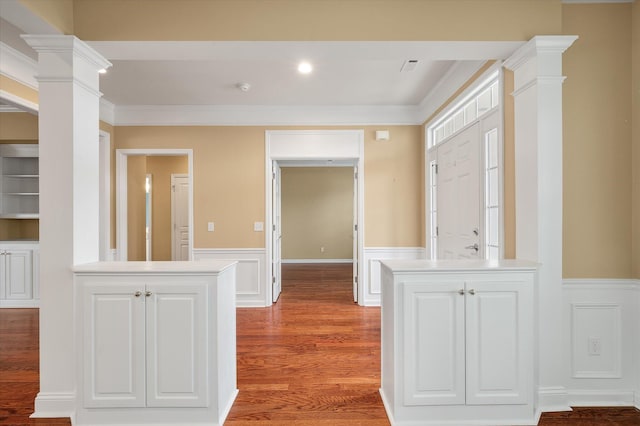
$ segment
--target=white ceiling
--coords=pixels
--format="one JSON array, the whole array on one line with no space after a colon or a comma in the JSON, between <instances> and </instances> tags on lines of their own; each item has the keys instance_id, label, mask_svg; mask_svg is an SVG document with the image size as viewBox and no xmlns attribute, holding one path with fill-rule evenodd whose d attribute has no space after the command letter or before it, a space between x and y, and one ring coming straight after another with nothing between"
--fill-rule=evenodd
<instances>
[{"instance_id":1,"label":"white ceiling","mask_svg":"<svg viewBox=\"0 0 640 426\"><path fill-rule=\"evenodd\" d=\"M286 117L299 113L299 120L312 122L308 112L321 111L324 115L322 122L362 122L386 119L390 122L419 122L426 110L425 106L445 80L455 73L465 72L454 81L459 84L488 59L503 59L508 57L523 43L519 42L232 42L189 42L87 41L90 45L114 64L100 79L100 88L106 101L112 105L112 122L116 122L119 109L122 122L133 123L155 117L162 122L171 117L158 115L173 107L187 107L209 110L195 110L204 116L198 122L242 122L242 108L250 108L255 117L278 113L278 117L268 118L270 122L287 122ZM3 6L0 10L0 42L22 55L35 72L35 55L20 37L20 33L31 33L35 30L49 30L34 16L30 16L20 2L0 0ZM300 60L312 62L314 69L310 75L302 75L296 71ZM408 60L419 60L413 72L401 72L402 64ZM0 56L0 71L15 78L6 72L7 59ZM240 83L247 83L252 87L247 92L236 87ZM34 82L32 75L18 81ZM356 113L367 110L371 117ZM374 119L371 115L372 110L378 115ZM438 93L438 102L444 101ZM226 113L235 115L224 118ZM352 116L344 116L347 110Z\"/></svg>"},{"instance_id":2,"label":"white ceiling","mask_svg":"<svg viewBox=\"0 0 640 426\"><path fill-rule=\"evenodd\" d=\"M106 100L117 105L235 105L316 106L418 106L457 61L480 61L492 58L500 59L511 54L520 44L507 42L487 44L474 42L175 42L88 42L114 65L101 79L101 89ZM297 72L297 64L303 60L310 61L315 69L310 75L302 75ZM413 71L401 72L402 66L406 60L419 60ZM252 87L246 92L236 87L240 83L247 83Z\"/></svg>"}]
</instances>

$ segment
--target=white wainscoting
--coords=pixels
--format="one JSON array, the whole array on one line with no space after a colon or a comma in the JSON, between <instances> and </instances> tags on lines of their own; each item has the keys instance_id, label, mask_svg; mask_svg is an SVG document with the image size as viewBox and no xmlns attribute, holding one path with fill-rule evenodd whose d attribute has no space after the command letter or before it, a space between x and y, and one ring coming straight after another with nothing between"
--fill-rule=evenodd
<instances>
[{"instance_id":1,"label":"white wainscoting","mask_svg":"<svg viewBox=\"0 0 640 426\"><path fill-rule=\"evenodd\" d=\"M570 406L640 406L640 280L602 279L564 279L563 284L563 297L565 334L563 351L567 368L567 381L566 385Z\"/></svg>"},{"instance_id":2,"label":"white wainscoting","mask_svg":"<svg viewBox=\"0 0 640 426\"><path fill-rule=\"evenodd\" d=\"M265 248L215 249L197 249L193 248L193 260L219 259L234 260L238 262L236 276L237 281L236 286L236 301L237 307L265 307L267 298L265 281L266 271Z\"/></svg>"},{"instance_id":3,"label":"white wainscoting","mask_svg":"<svg viewBox=\"0 0 640 426\"><path fill-rule=\"evenodd\" d=\"M364 247L364 270L364 306L380 306L381 300L381 275L380 260L398 259L405 260L424 259L426 255L426 250L422 247Z\"/></svg>"}]
</instances>

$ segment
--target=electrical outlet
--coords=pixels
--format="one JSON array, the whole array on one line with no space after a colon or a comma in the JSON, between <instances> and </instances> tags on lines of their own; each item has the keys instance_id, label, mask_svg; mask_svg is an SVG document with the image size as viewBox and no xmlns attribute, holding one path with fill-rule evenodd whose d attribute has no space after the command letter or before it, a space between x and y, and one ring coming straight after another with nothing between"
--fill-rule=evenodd
<instances>
[{"instance_id":1,"label":"electrical outlet","mask_svg":"<svg viewBox=\"0 0 640 426\"><path fill-rule=\"evenodd\" d=\"M591 356L597 356L601 355L602 349L602 343L600 338L598 337L589 337L588 340L588 354Z\"/></svg>"},{"instance_id":2,"label":"electrical outlet","mask_svg":"<svg viewBox=\"0 0 640 426\"><path fill-rule=\"evenodd\" d=\"M325 249L324 247L320 247L320 252L323 253L324 253Z\"/></svg>"},{"instance_id":3,"label":"electrical outlet","mask_svg":"<svg viewBox=\"0 0 640 426\"><path fill-rule=\"evenodd\" d=\"M207 228L208 232L213 232L214 230L214 222L208 222Z\"/></svg>"}]
</instances>

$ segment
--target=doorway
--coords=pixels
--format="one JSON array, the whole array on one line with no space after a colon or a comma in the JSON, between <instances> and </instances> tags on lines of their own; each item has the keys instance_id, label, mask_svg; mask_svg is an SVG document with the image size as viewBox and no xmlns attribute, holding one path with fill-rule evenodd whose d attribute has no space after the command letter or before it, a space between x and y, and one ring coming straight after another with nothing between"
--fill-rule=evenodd
<instances>
[{"instance_id":1,"label":"doorway","mask_svg":"<svg viewBox=\"0 0 640 426\"><path fill-rule=\"evenodd\" d=\"M273 239L274 267L275 284L281 284L282 263L317 263L324 264L347 263L357 265L356 227L357 221L357 182L356 169L351 161L316 161L299 162L281 161L275 166L276 172L273 192L274 202L275 234ZM352 268L352 301L357 302L356 268ZM275 297L279 295L281 288L276 288L273 293Z\"/></svg>"},{"instance_id":2,"label":"doorway","mask_svg":"<svg viewBox=\"0 0 640 426\"><path fill-rule=\"evenodd\" d=\"M188 260L192 258L193 238L193 171L192 149L143 149L139 150L119 149L116 153L116 195L117 255L118 260L146 260L147 240L152 260L176 260L176 247L178 247L180 259ZM180 200L182 201L180 238L180 245L175 244L171 204L174 186L172 175L182 175ZM148 198L145 193L147 173L152 176L153 195ZM148 221L146 211L147 198L152 202L153 219ZM146 227L149 221L151 225L149 239L147 239Z\"/></svg>"},{"instance_id":3,"label":"doorway","mask_svg":"<svg viewBox=\"0 0 640 426\"><path fill-rule=\"evenodd\" d=\"M266 197L266 229L270 231L266 233L266 256L270 267L265 268L268 284L266 306L270 305L278 299L282 286L281 280L282 254L281 248L282 236L280 187L281 189L281 165L294 166L326 165L331 164L352 167L354 171L353 248L353 288L354 300L363 305L363 283L359 279L362 275L363 264L358 260L362 259L364 238L364 192L363 179L359 179L357 175L362 175L364 166L364 132L360 130L330 130L326 131L266 131L266 183L265 187Z\"/></svg>"}]
</instances>

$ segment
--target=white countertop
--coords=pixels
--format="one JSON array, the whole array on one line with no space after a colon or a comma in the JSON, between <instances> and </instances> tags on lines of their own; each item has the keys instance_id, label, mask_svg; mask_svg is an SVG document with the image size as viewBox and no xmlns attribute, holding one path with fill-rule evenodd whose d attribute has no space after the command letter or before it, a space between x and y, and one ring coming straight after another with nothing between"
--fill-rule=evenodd
<instances>
[{"instance_id":1,"label":"white countertop","mask_svg":"<svg viewBox=\"0 0 640 426\"><path fill-rule=\"evenodd\" d=\"M203 260L199 261L153 261L149 262L141 261L127 261L97 262L73 266L73 272L80 274L100 274L104 273L111 274L200 274L215 274L221 272L237 263L236 261L230 260Z\"/></svg>"},{"instance_id":2,"label":"white countertop","mask_svg":"<svg viewBox=\"0 0 640 426\"><path fill-rule=\"evenodd\" d=\"M529 271L537 269L539 265L534 262L522 260L501 260L497 261L479 260L438 260L434 261L430 260L382 260L381 263L393 272L454 272L487 271L516 270Z\"/></svg>"}]
</instances>

